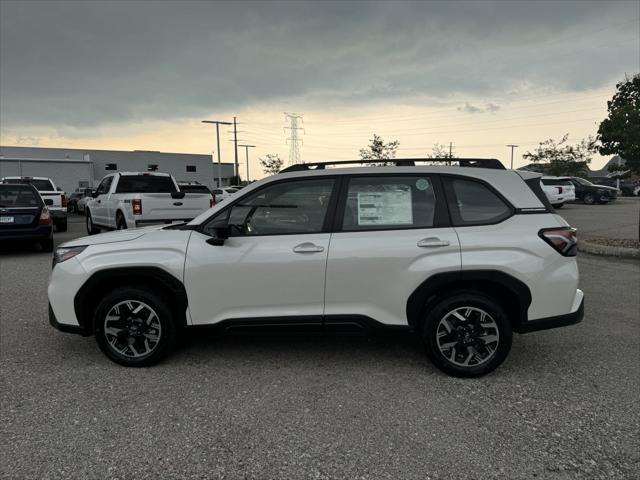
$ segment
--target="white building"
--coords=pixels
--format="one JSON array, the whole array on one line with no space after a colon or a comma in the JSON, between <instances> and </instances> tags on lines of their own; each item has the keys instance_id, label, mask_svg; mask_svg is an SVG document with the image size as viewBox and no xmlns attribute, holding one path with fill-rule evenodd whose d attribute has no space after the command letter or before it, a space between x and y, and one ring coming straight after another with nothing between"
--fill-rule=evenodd
<instances>
[{"instance_id":1,"label":"white building","mask_svg":"<svg viewBox=\"0 0 640 480\"><path fill-rule=\"evenodd\" d=\"M200 154L170 153L155 151L128 151L52 148L0 146L0 178L6 176L39 176L51 178L55 184L67 192L72 192L81 187L95 187L105 175L119 171L157 171L171 174L179 181L196 181L211 188L217 186L218 176L218 164L212 162L212 156ZM222 185L230 185L234 171L233 163L221 163Z\"/></svg>"}]
</instances>

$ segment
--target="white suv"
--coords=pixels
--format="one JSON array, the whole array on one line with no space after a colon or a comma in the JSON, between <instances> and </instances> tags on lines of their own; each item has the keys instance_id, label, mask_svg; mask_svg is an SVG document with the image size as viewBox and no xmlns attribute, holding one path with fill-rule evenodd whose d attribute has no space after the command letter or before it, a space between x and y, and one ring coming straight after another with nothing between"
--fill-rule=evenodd
<instances>
[{"instance_id":1,"label":"white suv","mask_svg":"<svg viewBox=\"0 0 640 480\"><path fill-rule=\"evenodd\" d=\"M318 333L376 329L411 329L423 338L428 356L439 369L456 376L478 376L492 371L508 356L514 331L522 333L579 323L583 316L583 292L578 289L575 230L553 211L540 187L540 174L505 169L495 161L460 160L461 166L407 166L411 162L396 160L396 166L369 168L324 168L326 164L296 165L275 176L257 182L186 224L107 233L67 242L56 251L49 287L50 323L60 330L94 336L107 357L128 367L156 364L171 351L180 328L216 325L223 332L265 328L307 330Z\"/></svg>"}]
</instances>

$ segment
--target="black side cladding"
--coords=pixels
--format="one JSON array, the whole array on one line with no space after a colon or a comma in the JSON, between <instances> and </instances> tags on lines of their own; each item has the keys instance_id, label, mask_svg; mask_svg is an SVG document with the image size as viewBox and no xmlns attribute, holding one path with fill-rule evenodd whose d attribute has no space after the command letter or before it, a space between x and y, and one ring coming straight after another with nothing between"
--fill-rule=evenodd
<instances>
[{"instance_id":1,"label":"black side cladding","mask_svg":"<svg viewBox=\"0 0 640 480\"><path fill-rule=\"evenodd\" d=\"M540 177L536 177L525 180L525 182L545 207L549 213L554 212L554 209L550 203L540 184Z\"/></svg>"}]
</instances>

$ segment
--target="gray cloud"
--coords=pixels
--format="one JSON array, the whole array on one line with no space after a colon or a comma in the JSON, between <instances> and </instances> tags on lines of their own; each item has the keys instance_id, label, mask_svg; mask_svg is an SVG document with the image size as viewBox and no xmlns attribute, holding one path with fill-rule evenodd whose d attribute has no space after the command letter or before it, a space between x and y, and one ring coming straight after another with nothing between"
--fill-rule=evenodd
<instances>
[{"instance_id":1,"label":"gray cloud","mask_svg":"<svg viewBox=\"0 0 640 480\"><path fill-rule=\"evenodd\" d=\"M464 106L457 107L457 110L463 112L472 114L481 113L494 113L501 109L499 105L490 102L483 106L477 106L473 105L468 102L465 102Z\"/></svg>"},{"instance_id":2,"label":"gray cloud","mask_svg":"<svg viewBox=\"0 0 640 480\"><path fill-rule=\"evenodd\" d=\"M0 121L3 129L34 125L87 129L100 124L191 117L222 109L235 109L261 102L276 102L294 99L321 104L366 103L416 98L437 100L458 94L483 97L498 96L523 88L577 91L609 84L638 68L638 2L468 2L435 3L295 2L0 2ZM468 106L491 112L500 107L491 103L478 107Z\"/></svg>"}]
</instances>

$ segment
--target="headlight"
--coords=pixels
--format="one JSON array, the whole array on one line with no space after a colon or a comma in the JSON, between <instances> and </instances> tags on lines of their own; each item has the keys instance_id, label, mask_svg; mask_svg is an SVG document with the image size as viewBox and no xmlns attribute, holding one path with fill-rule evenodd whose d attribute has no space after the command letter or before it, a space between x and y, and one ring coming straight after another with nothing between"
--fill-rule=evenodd
<instances>
[{"instance_id":1,"label":"headlight","mask_svg":"<svg viewBox=\"0 0 640 480\"><path fill-rule=\"evenodd\" d=\"M53 266L59 263L61 263L72 258L76 256L86 249L88 246L76 246L74 247L63 247L56 249L53 259Z\"/></svg>"}]
</instances>

